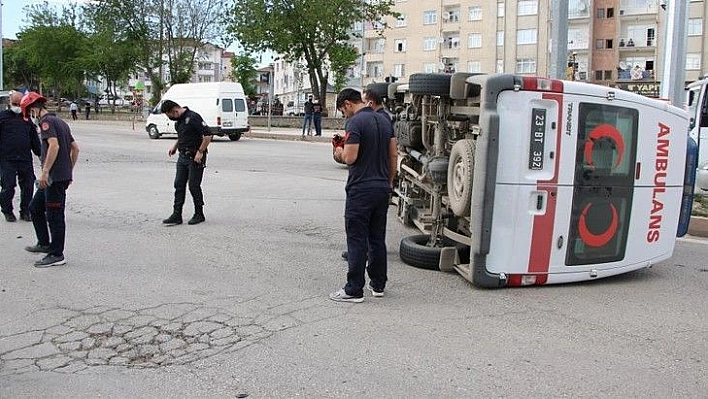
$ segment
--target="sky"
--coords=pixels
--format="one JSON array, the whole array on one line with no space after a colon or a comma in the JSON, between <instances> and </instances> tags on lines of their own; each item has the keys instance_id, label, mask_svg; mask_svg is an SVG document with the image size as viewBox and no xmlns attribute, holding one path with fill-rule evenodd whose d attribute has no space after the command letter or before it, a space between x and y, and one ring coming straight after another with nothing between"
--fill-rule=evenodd
<instances>
[{"instance_id":1,"label":"sky","mask_svg":"<svg viewBox=\"0 0 708 399\"><path fill-rule=\"evenodd\" d=\"M16 39L16 35L25 24L25 14L23 10L25 6L38 3L39 5L45 1L43 0L0 0L2 3L2 38ZM87 0L46 0L51 5L56 5L60 7L71 2L82 3Z\"/></svg>"}]
</instances>

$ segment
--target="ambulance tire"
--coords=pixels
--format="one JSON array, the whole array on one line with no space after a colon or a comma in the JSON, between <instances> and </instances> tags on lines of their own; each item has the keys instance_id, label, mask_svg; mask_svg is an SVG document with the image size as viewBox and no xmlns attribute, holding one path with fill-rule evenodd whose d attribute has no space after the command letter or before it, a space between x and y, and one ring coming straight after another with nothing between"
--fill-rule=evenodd
<instances>
[{"instance_id":1,"label":"ambulance tire","mask_svg":"<svg viewBox=\"0 0 708 399\"><path fill-rule=\"evenodd\" d=\"M402 238L399 249L399 256L404 263L417 268L440 271L439 265L440 261L441 247L430 247L426 245L431 235L414 235ZM456 246L462 263L467 263L469 258L469 247L461 244L457 244L451 241L446 239L445 246Z\"/></svg>"},{"instance_id":2,"label":"ambulance tire","mask_svg":"<svg viewBox=\"0 0 708 399\"><path fill-rule=\"evenodd\" d=\"M241 133L232 133L234 134L229 134L229 136L228 136L231 141L236 141L240 140L241 136Z\"/></svg>"},{"instance_id":3,"label":"ambulance tire","mask_svg":"<svg viewBox=\"0 0 708 399\"><path fill-rule=\"evenodd\" d=\"M451 79L451 75L439 73L415 73L410 76L409 81L409 92L412 94L423 95L446 96L450 96Z\"/></svg>"},{"instance_id":4,"label":"ambulance tire","mask_svg":"<svg viewBox=\"0 0 708 399\"><path fill-rule=\"evenodd\" d=\"M159 131L155 125L150 125L148 129L148 134L151 139L158 139L162 136L161 135L159 132Z\"/></svg>"},{"instance_id":5,"label":"ambulance tire","mask_svg":"<svg viewBox=\"0 0 708 399\"><path fill-rule=\"evenodd\" d=\"M476 147L476 143L472 140L467 139L456 142L453 146L450 154L447 181L447 188L450 207L455 215L462 217L469 216L471 212L471 195L473 182L474 168L474 158Z\"/></svg>"}]
</instances>

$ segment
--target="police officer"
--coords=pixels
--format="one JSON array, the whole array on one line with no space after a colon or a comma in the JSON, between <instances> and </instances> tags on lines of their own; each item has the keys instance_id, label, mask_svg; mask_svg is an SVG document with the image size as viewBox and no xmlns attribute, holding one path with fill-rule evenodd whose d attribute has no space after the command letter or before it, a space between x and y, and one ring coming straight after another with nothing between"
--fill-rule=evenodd
<instances>
[{"instance_id":1,"label":"police officer","mask_svg":"<svg viewBox=\"0 0 708 399\"><path fill-rule=\"evenodd\" d=\"M29 212L29 205L33 195L35 177L33 167L32 153L39 157L41 152L41 146L39 138L34 126L31 122L23 118L21 107L22 93L13 90L9 95L10 109L0 112L0 169L1 173L0 180L0 207L7 222L15 222L17 219L13 211L13 199L15 192L16 183L19 183L21 193L20 198L20 219L27 221L32 221Z\"/></svg>"},{"instance_id":2,"label":"police officer","mask_svg":"<svg viewBox=\"0 0 708 399\"><path fill-rule=\"evenodd\" d=\"M31 202L29 207L38 242L36 245L24 248L30 252L47 254L44 258L34 263L34 267L48 267L66 264L64 255L65 235L65 217L66 191L73 178L73 169L78 158L79 148L71 133L68 124L46 109L46 98L34 92L30 92L22 98L21 107L25 117L31 118L38 127L41 138L41 172L38 182L38 188Z\"/></svg>"},{"instance_id":3,"label":"police officer","mask_svg":"<svg viewBox=\"0 0 708 399\"><path fill-rule=\"evenodd\" d=\"M160 109L167 117L175 122L175 126L178 136L177 142L168 150L169 157L179 152L174 183L175 192L173 213L167 219L163 220L163 224L174 225L182 223L182 210L185 200L187 183L193 200L195 212L192 218L188 221L189 225L197 224L205 221L203 210L204 201L201 186L202 179L207 157L207 148L212 138L212 132L199 114L170 100L165 100Z\"/></svg>"},{"instance_id":4,"label":"police officer","mask_svg":"<svg viewBox=\"0 0 708 399\"><path fill-rule=\"evenodd\" d=\"M330 299L340 302L362 302L366 270L371 281L365 287L376 297L383 297L387 278L387 263L385 237L389 197L396 169L397 147L390 121L363 103L360 93L353 89L344 89L337 96L336 107L347 117L345 142L343 147L336 147L334 151L335 160L349 165L349 173L346 185L345 222L348 251L348 264L347 283L343 288L330 294Z\"/></svg>"}]
</instances>

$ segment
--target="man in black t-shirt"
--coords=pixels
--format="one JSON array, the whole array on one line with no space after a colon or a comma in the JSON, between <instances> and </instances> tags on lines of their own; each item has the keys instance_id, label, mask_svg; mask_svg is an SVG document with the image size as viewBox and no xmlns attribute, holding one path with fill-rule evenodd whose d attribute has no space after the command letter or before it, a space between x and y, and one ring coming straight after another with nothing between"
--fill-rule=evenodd
<instances>
[{"instance_id":1,"label":"man in black t-shirt","mask_svg":"<svg viewBox=\"0 0 708 399\"><path fill-rule=\"evenodd\" d=\"M30 204L29 208L37 239L37 244L24 248L30 252L47 254L44 258L34 263L34 267L48 267L66 264L64 255L65 237L65 219L66 191L73 180L73 169L78 158L79 148L71 133L68 124L46 109L46 98L34 92L30 92L21 99L21 107L24 115L35 123L40 134L41 142L41 173L37 181L37 190Z\"/></svg>"},{"instance_id":2,"label":"man in black t-shirt","mask_svg":"<svg viewBox=\"0 0 708 399\"><path fill-rule=\"evenodd\" d=\"M312 108L313 112L312 113L313 121L315 128L315 136L322 136L322 114L323 108L318 99L315 99Z\"/></svg>"},{"instance_id":3,"label":"man in black t-shirt","mask_svg":"<svg viewBox=\"0 0 708 399\"><path fill-rule=\"evenodd\" d=\"M345 142L343 147L336 147L333 155L335 160L349 165L349 173L346 185L345 224L347 239L348 264L347 283L343 288L330 294L330 299L341 302L362 302L366 270L371 281L366 286L374 297L383 297L387 278L387 264L385 239L388 204L393 180L396 170L397 152L396 143L390 121L362 103L361 94L354 89L344 89L338 95L336 105L338 110L347 117Z\"/></svg>"},{"instance_id":4,"label":"man in black t-shirt","mask_svg":"<svg viewBox=\"0 0 708 399\"><path fill-rule=\"evenodd\" d=\"M304 120L302 132L302 136L305 136L306 130L308 135L311 135L312 124L313 120L313 109L314 105L312 96L309 96L307 100L304 105Z\"/></svg>"},{"instance_id":5,"label":"man in black t-shirt","mask_svg":"<svg viewBox=\"0 0 708 399\"><path fill-rule=\"evenodd\" d=\"M201 186L207 155L207 148L212 138L212 132L199 114L184 107L180 107L175 101L165 100L161 107L161 111L171 120L175 121L175 126L178 136L177 142L168 150L169 157L179 152L176 167L176 173L174 183L175 190L173 212L167 219L163 220L163 224L174 225L182 223L182 209L185 202L187 183L193 200L195 212L192 218L187 223L191 225L206 221L203 211L204 200Z\"/></svg>"}]
</instances>

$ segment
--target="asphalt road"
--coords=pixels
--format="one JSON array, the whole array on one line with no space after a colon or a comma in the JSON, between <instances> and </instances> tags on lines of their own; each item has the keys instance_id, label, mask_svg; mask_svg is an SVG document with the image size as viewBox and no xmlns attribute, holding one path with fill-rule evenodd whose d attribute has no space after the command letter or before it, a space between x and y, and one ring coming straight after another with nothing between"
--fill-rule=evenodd
<instances>
[{"instance_id":1,"label":"asphalt road","mask_svg":"<svg viewBox=\"0 0 708 399\"><path fill-rule=\"evenodd\" d=\"M367 296L361 305L330 302L326 295L344 284L346 264L338 258L344 246L343 211L346 170L332 161L330 144L245 138L235 143L221 138L212 144L204 182L206 223L165 227L159 222L171 212L174 161L165 154L173 139L149 140L143 130L131 131L128 123L74 122L74 133L82 149L73 184L68 191L66 266L40 270L30 266L38 257L21 249L35 241L30 223L0 223L0 397L327 397L704 397L708 391L708 247L703 239L681 239L673 258L650 269L590 283L521 289L477 290L458 275L410 268L397 259L399 239L415 232L398 223L391 207L388 235L390 280L384 299ZM191 217L189 198L184 217Z\"/></svg>"}]
</instances>

